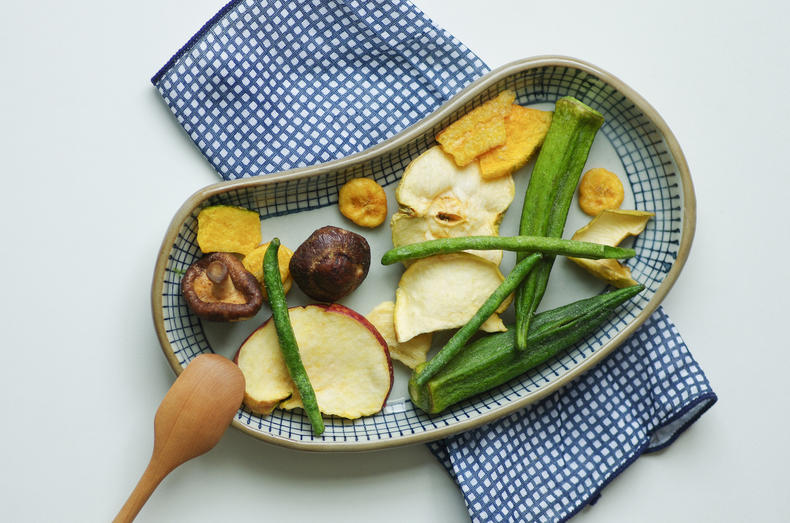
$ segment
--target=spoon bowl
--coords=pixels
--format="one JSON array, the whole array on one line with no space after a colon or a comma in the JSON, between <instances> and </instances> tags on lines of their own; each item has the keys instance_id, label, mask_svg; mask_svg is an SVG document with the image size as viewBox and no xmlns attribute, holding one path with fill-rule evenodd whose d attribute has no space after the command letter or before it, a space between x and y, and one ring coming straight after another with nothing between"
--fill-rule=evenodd
<instances>
[{"instance_id":1,"label":"spoon bowl","mask_svg":"<svg viewBox=\"0 0 790 523\"><path fill-rule=\"evenodd\" d=\"M154 422L154 447L150 461L140 480L114 521L118 523L132 521L163 478L179 465L212 449L219 441L241 405L245 387L244 377L238 366L226 358L216 354L202 354L191 361L171 387L157 410Z\"/></svg>"}]
</instances>

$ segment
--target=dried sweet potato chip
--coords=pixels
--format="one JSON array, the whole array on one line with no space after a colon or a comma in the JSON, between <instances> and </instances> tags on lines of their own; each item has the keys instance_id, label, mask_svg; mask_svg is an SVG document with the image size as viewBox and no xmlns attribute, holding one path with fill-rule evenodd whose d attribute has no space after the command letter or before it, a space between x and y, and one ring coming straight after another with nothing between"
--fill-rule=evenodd
<instances>
[{"instance_id":1,"label":"dried sweet potato chip","mask_svg":"<svg viewBox=\"0 0 790 523\"><path fill-rule=\"evenodd\" d=\"M264 299L268 301L268 295L264 284L263 273L263 259L270 242L268 242L257 247L251 251L242 259L242 263L247 271L254 275L261 285ZM284 291L287 294L291 288L293 280L290 274L289 265L293 252L287 247L282 244L278 250L278 265Z\"/></svg>"},{"instance_id":2,"label":"dried sweet potato chip","mask_svg":"<svg viewBox=\"0 0 790 523\"><path fill-rule=\"evenodd\" d=\"M514 104L511 111L505 118L506 140L504 144L485 153L479 157L480 172L483 179L493 179L512 173L524 166L537 149L542 145L551 123L552 112L522 107Z\"/></svg>"},{"instance_id":3,"label":"dried sweet potato chip","mask_svg":"<svg viewBox=\"0 0 790 523\"><path fill-rule=\"evenodd\" d=\"M477 157L493 148L504 144L506 140L505 118L511 111L516 94L510 90L505 90L493 99L474 109L446 128L437 135L436 139L446 153L452 156L456 164L461 167L468 165Z\"/></svg>"},{"instance_id":4,"label":"dried sweet potato chip","mask_svg":"<svg viewBox=\"0 0 790 523\"><path fill-rule=\"evenodd\" d=\"M260 217L257 212L239 207L227 205L216 205L207 207L201 210L198 216L198 222L197 241L200 248L204 253L219 252L230 252L245 255L257 247L261 242L261 232Z\"/></svg>"}]
</instances>

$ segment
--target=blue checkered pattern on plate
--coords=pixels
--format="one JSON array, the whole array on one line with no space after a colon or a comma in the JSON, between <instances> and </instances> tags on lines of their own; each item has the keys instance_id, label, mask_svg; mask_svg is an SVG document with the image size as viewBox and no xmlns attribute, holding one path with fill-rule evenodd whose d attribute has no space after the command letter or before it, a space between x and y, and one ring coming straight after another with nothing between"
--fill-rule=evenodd
<instances>
[{"instance_id":1,"label":"blue checkered pattern on plate","mask_svg":"<svg viewBox=\"0 0 790 523\"><path fill-rule=\"evenodd\" d=\"M152 79L184 128L224 178L251 176L322 162L359 151L406 128L486 70L484 65L457 41L433 25L407 1L378 2L371 7L361 2L257 2L246 0L229 3ZM432 449L458 481L475 521L558 520L574 514L640 453L665 446L716 399L669 319L659 309L628 341L594 369L541 402L484 427L431 445ZM406 439L483 416L537 393L588 360L642 311L674 264L682 228L682 196L675 165L661 135L639 109L605 81L578 69L551 66L522 71L495 84L409 143L345 170L224 193L204 203L240 205L258 211L263 219L336 204L338 188L351 177L370 176L385 185L397 182L408 162L434 143L433 135L445 125L506 87L515 90L521 105L551 102L564 95L573 95L602 112L607 121L600 131L618 154L637 208L657 214L634 244L638 255L627 262L637 280L646 285L646 291L625 305L594 336L526 375L432 417L422 413L407 400L393 399L380 414L353 421L328 417L322 441L342 443ZM179 289L181 275L201 254L196 242L196 212L186 220L170 250L162 298L168 341L182 366L200 353L213 351L200 322L187 310ZM242 409L236 418L253 432L294 441L313 441L309 423L303 412L277 410L264 418Z\"/></svg>"}]
</instances>

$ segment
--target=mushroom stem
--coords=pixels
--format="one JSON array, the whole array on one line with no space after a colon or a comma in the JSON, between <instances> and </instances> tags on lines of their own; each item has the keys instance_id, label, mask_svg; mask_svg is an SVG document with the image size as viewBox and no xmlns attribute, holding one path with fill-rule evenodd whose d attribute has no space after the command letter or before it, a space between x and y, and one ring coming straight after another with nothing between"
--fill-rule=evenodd
<instances>
[{"instance_id":1,"label":"mushroom stem","mask_svg":"<svg viewBox=\"0 0 790 523\"><path fill-rule=\"evenodd\" d=\"M233 292L235 288L233 284L232 280L229 276L229 271L227 265L221 261L215 260L210 263L206 268L206 277L215 285L212 285L212 293L218 300L222 301L228 298Z\"/></svg>"},{"instance_id":2,"label":"mushroom stem","mask_svg":"<svg viewBox=\"0 0 790 523\"><path fill-rule=\"evenodd\" d=\"M228 277L228 270L226 265L220 261L212 261L206 269L206 275L214 284L219 285Z\"/></svg>"}]
</instances>

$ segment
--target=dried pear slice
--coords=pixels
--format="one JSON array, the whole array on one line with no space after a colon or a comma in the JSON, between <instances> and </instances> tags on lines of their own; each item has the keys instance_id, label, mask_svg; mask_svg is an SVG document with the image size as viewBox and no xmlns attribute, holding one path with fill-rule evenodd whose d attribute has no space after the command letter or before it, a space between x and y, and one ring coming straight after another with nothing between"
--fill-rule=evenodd
<instances>
[{"instance_id":1,"label":"dried pear slice","mask_svg":"<svg viewBox=\"0 0 790 523\"><path fill-rule=\"evenodd\" d=\"M578 230L573 236L572 240L587 241L612 246L618 246L627 236L635 236L641 233L654 213L644 211L611 209L602 211L585 226ZM571 257L569 258L595 276L604 280L616 287L621 288L639 284L631 276L630 269L613 259L606 259L594 260Z\"/></svg>"},{"instance_id":2,"label":"dried pear slice","mask_svg":"<svg viewBox=\"0 0 790 523\"><path fill-rule=\"evenodd\" d=\"M461 327L467 323L486 300L503 281L504 277L496 265L480 257L463 252L429 257L414 261L406 270L402 276L397 289L394 313L394 325L398 343L403 343L421 334ZM504 332L507 328L497 314L493 314L480 329L487 332ZM499 314L506 309L512 298L508 298L497 310Z\"/></svg>"},{"instance_id":3,"label":"dried pear slice","mask_svg":"<svg viewBox=\"0 0 790 523\"><path fill-rule=\"evenodd\" d=\"M432 239L476 235L498 235L499 224L504 213L512 202L515 194L515 186L511 174L487 181L482 179L477 162L461 168L436 145L414 159L406 168L401 181L396 190L396 198L401 208L391 218L392 240L395 247ZM499 265L502 258L502 251L467 251Z\"/></svg>"},{"instance_id":4,"label":"dried pear slice","mask_svg":"<svg viewBox=\"0 0 790 523\"><path fill-rule=\"evenodd\" d=\"M398 343L394 325L394 301L385 301L378 305L366 315L366 319L377 329L388 345L391 357L412 369L421 363L425 362L432 343L432 333L427 333L419 335L403 343Z\"/></svg>"}]
</instances>

